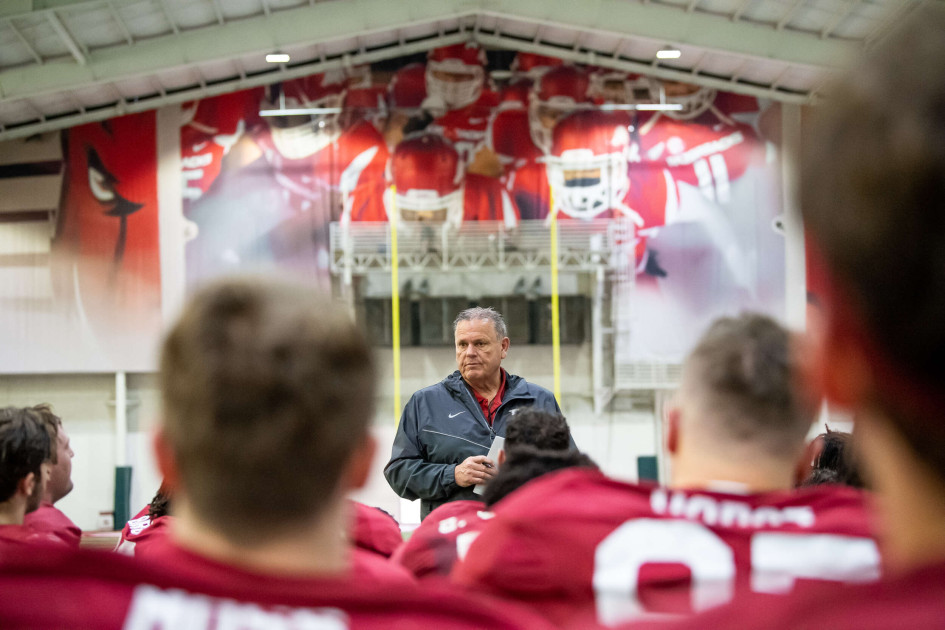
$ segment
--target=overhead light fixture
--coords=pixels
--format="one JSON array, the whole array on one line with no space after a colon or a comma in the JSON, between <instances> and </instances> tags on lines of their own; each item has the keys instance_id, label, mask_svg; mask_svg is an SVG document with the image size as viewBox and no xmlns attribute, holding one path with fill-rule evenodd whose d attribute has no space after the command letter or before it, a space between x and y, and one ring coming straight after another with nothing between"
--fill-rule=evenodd
<instances>
[{"instance_id":1,"label":"overhead light fixture","mask_svg":"<svg viewBox=\"0 0 945 630\"><path fill-rule=\"evenodd\" d=\"M309 115L330 114L340 114L344 109L340 107L323 107L319 108L285 108L260 110L258 115L266 117L289 116Z\"/></svg>"},{"instance_id":2,"label":"overhead light fixture","mask_svg":"<svg viewBox=\"0 0 945 630\"><path fill-rule=\"evenodd\" d=\"M677 59L681 57L681 51L675 48L667 47L656 52L656 59Z\"/></svg>"},{"instance_id":3,"label":"overhead light fixture","mask_svg":"<svg viewBox=\"0 0 945 630\"><path fill-rule=\"evenodd\" d=\"M288 63L290 60L290 55L285 53L272 53L266 55L265 60L270 63Z\"/></svg>"},{"instance_id":4,"label":"overhead light fixture","mask_svg":"<svg viewBox=\"0 0 945 630\"><path fill-rule=\"evenodd\" d=\"M619 111L626 110L649 111L677 111L683 109L683 105L676 103L641 103L637 104L603 104L598 107L603 111Z\"/></svg>"}]
</instances>

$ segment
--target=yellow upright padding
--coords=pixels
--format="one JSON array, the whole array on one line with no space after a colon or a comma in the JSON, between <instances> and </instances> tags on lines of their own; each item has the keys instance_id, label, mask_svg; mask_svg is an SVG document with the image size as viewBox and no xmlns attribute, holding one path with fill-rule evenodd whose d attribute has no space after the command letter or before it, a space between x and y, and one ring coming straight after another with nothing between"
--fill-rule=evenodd
<instances>
[{"instance_id":1,"label":"yellow upright padding","mask_svg":"<svg viewBox=\"0 0 945 630\"><path fill-rule=\"evenodd\" d=\"M397 230L398 216L396 202L396 186L390 185L390 215L391 244L390 248L391 264L392 312L392 338L394 407L395 427L399 422L401 411L401 377L400 344L399 279L399 264Z\"/></svg>"},{"instance_id":2,"label":"yellow upright padding","mask_svg":"<svg viewBox=\"0 0 945 630\"><path fill-rule=\"evenodd\" d=\"M558 281L558 233L557 214L554 202L553 188L549 190L549 205L551 216L550 226L551 264L551 298L552 320L553 368L553 393L559 405L561 404L561 394L560 387L561 381L560 348L559 286Z\"/></svg>"}]
</instances>

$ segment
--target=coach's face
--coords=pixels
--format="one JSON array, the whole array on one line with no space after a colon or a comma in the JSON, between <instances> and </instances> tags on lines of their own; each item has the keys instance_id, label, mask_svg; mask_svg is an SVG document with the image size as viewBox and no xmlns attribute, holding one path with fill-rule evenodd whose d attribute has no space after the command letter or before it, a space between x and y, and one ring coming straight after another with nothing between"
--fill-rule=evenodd
<instances>
[{"instance_id":1,"label":"coach's face","mask_svg":"<svg viewBox=\"0 0 945 630\"><path fill-rule=\"evenodd\" d=\"M506 337L499 339L491 321L484 319L458 322L455 332L455 343L457 366L464 379L474 387L487 384L498 376L501 362L506 356L510 340Z\"/></svg>"}]
</instances>

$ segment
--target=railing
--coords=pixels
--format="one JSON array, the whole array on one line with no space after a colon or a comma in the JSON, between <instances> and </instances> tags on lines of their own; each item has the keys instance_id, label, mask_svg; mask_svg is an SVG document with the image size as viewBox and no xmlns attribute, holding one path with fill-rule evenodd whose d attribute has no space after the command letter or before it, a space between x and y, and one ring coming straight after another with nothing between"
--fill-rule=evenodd
<instances>
[{"instance_id":1,"label":"railing","mask_svg":"<svg viewBox=\"0 0 945 630\"><path fill-rule=\"evenodd\" d=\"M500 222L468 222L458 229L430 224L418 224L398 228L398 264L401 269L436 271L495 269L537 269L551 266L550 230L547 222L540 220L521 221L514 229L509 230ZM618 238L632 237L632 223L618 220L579 221L565 220L558 224L558 264L560 269L569 271L594 270L601 268L613 269L628 263L616 259L616 253L628 251L615 245ZM387 222L372 223L330 224L331 270L340 275L358 275L374 271L389 271L391 267L391 227Z\"/></svg>"}]
</instances>

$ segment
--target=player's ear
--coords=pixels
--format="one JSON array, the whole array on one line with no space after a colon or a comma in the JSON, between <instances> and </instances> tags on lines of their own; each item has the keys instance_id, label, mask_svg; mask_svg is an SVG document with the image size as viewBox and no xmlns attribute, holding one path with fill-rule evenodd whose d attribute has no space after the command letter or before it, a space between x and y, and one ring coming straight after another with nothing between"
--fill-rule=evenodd
<instances>
[{"instance_id":1,"label":"player's ear","mask_svg":"<svg viewBox=\"0 0 945 630\"><path fill-rule=\"evenodd\" d=\"M497 456L497 466L501 466L505 463L506 459L506 454L504 449L503 449L501 450L500 450Z\"/></svg>"},{"instance_id":2,"label":"player's ear","mask_svg":"<svg viewBox=\"0 0 945 630\"><path fill-rule=\"evenodd\" d=\"M680 407L675 406L670 406L666 414L666 429L665 446L666 450L671 456L677 454L679 443L679 432L681 416L681 412Z\"/></svg>"},{"instance_id":3,"label":"player's ear","mask_svg":"<svg viewBox=\"0 0 945 630\"><path fill-rule=\"evenodd\" d=\"M372 435L366 433L361 441L352 454L350 459L346 476L347 484L346 490L350 490L362 488L367 482L369 477L377 445L376 441Z\"/></svg>"},{"instance_id":4,"label":"player's ear","mask_svg":"<svg viewBox=\"0 0 945 630\"><path fill-rule=\"evenodd\" d=\"M18 481L16 488L18 493L26 497L30 497L34 490L36 484L38 480L34 473L30 472Z\"/></svg>"},{"instance_id":5,"label":"player's ear","mask_svg":"<svg viewBox=\"0 0 945 630\"><path fill-rule=\"evenodd\" d=\"M163 478L163 484L172 492L178 491L179 487L179 471L175 457L163 426L159 426L154 432L152 440L152 445L156 464L160 473Z\"/></svg>"},{"instance_id":6,"label":"player's ear","mask_svg":"<svg viewBox=\"0 0 945 630\"><path fill-rule=\"evenodd\" d=\"M501 342L501 358L505 358L507 354L510 344L510 340L508 337L504 337Z\"/></svg>"}]
</instances>

